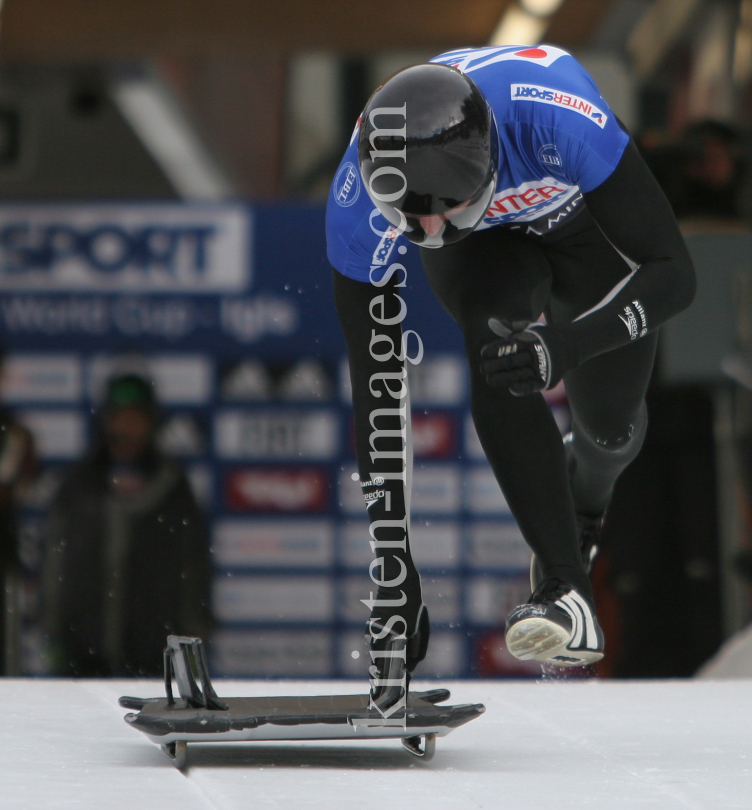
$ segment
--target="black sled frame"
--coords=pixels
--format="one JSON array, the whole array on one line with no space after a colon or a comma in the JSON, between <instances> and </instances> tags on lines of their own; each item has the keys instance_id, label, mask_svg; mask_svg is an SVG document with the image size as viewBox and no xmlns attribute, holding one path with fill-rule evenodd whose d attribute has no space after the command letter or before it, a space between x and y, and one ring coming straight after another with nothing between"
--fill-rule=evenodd
<instances>
[{"instance_id":1,"label":"black sled frame","mask_svg":"<svg viewBox=\"0 0 752 810\"><path fill-rule=\"evenodd\" d=\"M486 709L482 704L440 705L450 697L448 689L438 689L408 694L408 681L404 677L404 657L396 641L387 648L387 661L380 679L372 682L371 695L348 695L228 698L226 703L218 697L211 683L205 651L201 638L170 635L164 650L164 677L166 698L120 697L121 707L138 711L125 716L126 722L146 734L161 747L179 769L186 767L187 742L273 740L398 738L410 753L425 760L432 759L437 735L442 736L483 713ZM399 731L383 719L387 711L398 699L402 701L405 720ZM179 700L173 694L173 680L177 685Z\"/></svg>"}]
</instances>

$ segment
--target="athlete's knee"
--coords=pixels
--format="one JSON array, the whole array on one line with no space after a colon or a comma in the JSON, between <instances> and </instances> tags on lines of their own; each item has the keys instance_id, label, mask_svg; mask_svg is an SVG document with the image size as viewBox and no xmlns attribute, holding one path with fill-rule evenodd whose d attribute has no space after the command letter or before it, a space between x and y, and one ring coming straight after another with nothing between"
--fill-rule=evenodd
<instances>
[{"instance_id":1,"label":"athlete's knee","mask_svg":"<svg viewBox=\"0 0 752 810\"><path fill-rule=\"evenodd\" d=\"M613 454L620 457L628 457L630 461L638 454L644 442L648 421L646 405L643 400L634 417L613 425L586 426L574 416L572 420L572 439L574 443L575 449L586 455L595 454Z\"/></svg>"}]
</instances>

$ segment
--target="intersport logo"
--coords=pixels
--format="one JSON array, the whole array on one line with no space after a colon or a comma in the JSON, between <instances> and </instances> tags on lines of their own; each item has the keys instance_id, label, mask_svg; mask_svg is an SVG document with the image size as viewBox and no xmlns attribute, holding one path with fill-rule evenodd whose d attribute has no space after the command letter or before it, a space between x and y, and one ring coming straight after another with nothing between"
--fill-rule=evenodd
<instances>
[{"instance_id":1,"label":"intersport logo","mask_svg":"<svg viewBox=\"0 0 752 810\"><path fill-rule=\"evenodd\" d=\"M554 212L579 192L579 187L567 184L550 176L542 179L524 183L517 187L505 189L496 193L479 228L481 229L509 221L532 221Z\"/></svg>"},{"instance_id":2,"label":"intersport logo","mask_svg":"<svg viewBox=\"0 0 752 810\"><path fill-rule=\"evenodd\" d=\"M215 205L168 203L8 203L0 206L0 288L3 292L29 290L48 292L110 292L229 293L246 291L252 283L250 242L251 214L247 207L239 204Z\"/></svg>"},{"instance_id":3,"label":"intersport logo","mask_svg":"<svg viewBox=\"0 0 752 810\"><path fill-rule=\"evenodd\" d=\"M511 84L511 101L531 101L548 104L562 108L569 109L582 115L603 129L608 121L608 116L593 103L581 97L558 90L541 86L522 84Z\"/></svg>"}]
</instances>

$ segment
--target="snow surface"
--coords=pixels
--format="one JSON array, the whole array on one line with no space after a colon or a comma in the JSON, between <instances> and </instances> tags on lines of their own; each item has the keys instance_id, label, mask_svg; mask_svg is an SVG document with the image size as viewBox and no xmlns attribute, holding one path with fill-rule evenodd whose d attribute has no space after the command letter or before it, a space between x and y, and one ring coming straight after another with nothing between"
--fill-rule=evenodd
<instances>
[{"instance_id":1,"label":"snow surface","mask_svg":"<svg viewBox=\"0 0 752 810\"><path fill-rule=\"evenodd\" d=\"M178 772L158 747L122 721L125 711L116 704L119 695L160 696L164 688L159 681L0 680L1 731L0 808L115 810L353 810L533 810L537 808L658 809L721 810L752 809L752 680L635 682L599 681L429 683L426 687L449 686L453 702L485 702L488 713L438 740L435 759L425 764L405 752L398 741L188 744L188 773ZM219 682L214 684L220 696L362 692L365 685L353 682Z\"/></svg>"},{"instance_id":2,"label":"snow surface","mask_svg":"<svg viewBox=\"0 0 752 810\"><path fill-rule=\"evenodd\" d=\"M752 623L728 638L711 659L706 662L698 672L696 677L712 679L735 679L752 677Z\"/></svg>"}]
</instances>

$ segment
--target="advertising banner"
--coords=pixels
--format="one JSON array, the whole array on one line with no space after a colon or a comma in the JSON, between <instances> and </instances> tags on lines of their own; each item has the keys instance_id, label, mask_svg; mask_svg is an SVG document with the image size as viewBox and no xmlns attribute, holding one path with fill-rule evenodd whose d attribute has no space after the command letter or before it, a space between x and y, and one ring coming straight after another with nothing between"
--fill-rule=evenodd
<instances>
[{"instance_id":1,"label":"advertising banner","mask_svg":"<svg viewBox=\"0 0 752 810\"><path fill-rule=\"evenodd\" d=\"M252 218L245 205L190 205L166 202L133 205L115 203L19 204L0 206L0 292L124 293L242 293L251 287L253 271L251 261Z\"/></svg>"},{"instance_id":2,"label":"advertising banner","mask_svg":"<svg viewBox=\"0 0 752 810\"><path fill-rule=\"evenodd\" d=\"M22 546L29 594L35 591L47 509L59 484L93 444L107 381L115 374L136 373L152 381L160 412L159 447L182 463L205 514L214 567L213 608L217 628L209 649L217 675L320 677L363 675L367 656L353 659L351 640L361 651L372 556L365 505L355 473L349 376L344 345L332 302L332 270L326 259L322 206L129 202L53 204L0 204L0 341L6 353L1 397L33 433L44 469L25 499ZM405 328L418 332L426 352L420 364L409 367L414 465L412 488L412 550L423 577L434 629L422 675L474 675L474 637L503 622L505 609L521 592L529 555L483 455L468 412L467 363L458 329L431 294L414 247L399 259L407 269ZM37 609L29 598L25 618L25 672L44 672ZM388 249L378 259L389 262Z\"/></svg>"}]
</instances>

